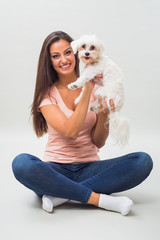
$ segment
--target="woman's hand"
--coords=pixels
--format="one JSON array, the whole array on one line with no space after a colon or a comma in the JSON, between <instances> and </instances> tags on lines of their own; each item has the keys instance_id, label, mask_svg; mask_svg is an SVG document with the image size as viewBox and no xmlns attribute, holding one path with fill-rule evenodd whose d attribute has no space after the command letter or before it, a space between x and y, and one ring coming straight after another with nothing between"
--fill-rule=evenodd
<instances>
[{"instance_id":1,"label":"woman's hand","mask_svg":"<svg viewBox=\"0 0 160 240\"><path fill-rule=\"evenodd\" d=\"M91 80L85 83L85 88L90 89L92 91L94 88L96 82L94 81L96 80ZM103 80L103 74L99 74L94 77L99 80L96 81L98 82L102 82Z\"/></svg>"},{"instance_id":2,"label":"woman's hand","mask_svg":"<svg viewBox=\"0 0 160 240\"><path fill-rule=\"evenodd\" d=\"M92 93L92 89L93 90L95 85L95 81L93 80L91 80L85 83L85 89L90 90Z\"/></svg>"},{"instance_id":3,"label":"woman's hand","mask_svg":"<svg viewBox=\"0 0 160 240\"><path fill-rule=\"evenodd\" d=\"M103 101L102 97L99 97L98 100L100 105L99 109L99 113L97 114L101 113L102 114L106 117L108 117L108 116L111 110L112 111L114 112L115 111L115 107L114 102L112 99L109 100L110 108L109 107L106 100L107 97L105 97ZM104 100L104 104L103 102Z\"/></svg>"},{"instance_id":4,"label":"woman's hand","mask_svg":"<svg viewBox=\"0 0 160 240\"><path fill-rule=\"evenodd\" d=\"M97 78L99 82L102 82L103 80L103 74L99 74L97 75L96 76L96 80Z\"/></svg>"},{"instance_id":5,"label":"woman's hand","mask_svg":"<svg viewBox=\"0 0 160 240\"><path fill-rule=\"evenodd\" d=\"M111 98L109 101L110 108L109 108L105 97L103 101L101 97L98 100L100 105L98 114L97 115L97 121L92 131L92 139L96 146L99 148L103 147L105 144L105 142L109 134L109 115L110 111L115 111L115 107L114 102ZM103 103L104 100L104 105Z\"/></svg>"}]
</instances>

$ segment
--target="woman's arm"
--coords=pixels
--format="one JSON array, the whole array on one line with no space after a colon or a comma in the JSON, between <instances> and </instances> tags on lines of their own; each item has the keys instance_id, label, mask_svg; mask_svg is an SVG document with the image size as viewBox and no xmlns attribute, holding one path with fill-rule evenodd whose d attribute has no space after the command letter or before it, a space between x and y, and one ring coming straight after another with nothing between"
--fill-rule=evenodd
<instances>
[{"instance_id":1,"label":"woman's arm","mask_svg":"<svg viewBox=\"0 0 160 240\"><path fill-rule=\"evenodd\" d=\"M91 94L95 84L93 81L90 81L85 84L85 87L81 98L75 110L70 118L68 119L65 114L61 111L59 107L55 105L49 105L41 107L40 110L48 124L55 129L66 136L73 139L76 139L82 127L86 117L87 112Z\"/></svg>"},{"instance_id":2,"label":"woman's arm","mask_svg":"<svg viewBox=\"0 0 160 240\"><path fill-rule=\"evenodd\" d=\"M92 139L95 145L99 148L103 147L105 144L106 139L108 138L109 132L109 114L110 112L107 104L105 100L105 108L106 109L102 108L102 99L99 99L100 107L101 105L99 113L97 115L97 120L95 126L93 127L92 134ZM115 111L115 108L113 100L110 100L110 104L112 112L113 111Z\"/></svg>"}]
</instances>

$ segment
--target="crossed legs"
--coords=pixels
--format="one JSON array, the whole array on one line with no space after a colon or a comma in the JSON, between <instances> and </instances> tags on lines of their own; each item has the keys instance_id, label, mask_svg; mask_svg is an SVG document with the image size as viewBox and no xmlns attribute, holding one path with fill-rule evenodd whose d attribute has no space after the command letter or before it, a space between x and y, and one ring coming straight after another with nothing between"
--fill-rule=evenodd
<instances>
[{"instance_id":1,"label":"crossed legs","mask_svg":"<svg viewBox=\"0 0 160 240\"><path fill-rule=\"evenodd\" d=\"M152 161L149 155L145 153L133 153L125 156L110 160L95 162L88 164L79 171L81 173L72 180L72 176L67 177L63 175L64 168L56 170L48 164L29 154L19 154L14 160L12 165L15 176L20 182L38 194L45 197L42 198L44 207L48 195L53 199L61 199L62 203L68 199L78 201L84 203L89 203L105 209L121 212L125 216L129 211L133 201L126 197L114 197L109 194L123 191L134 187L142 182L149 174L152 168ZM54 201L50 201L54 204Z\"/></svg>"}]
</instances>

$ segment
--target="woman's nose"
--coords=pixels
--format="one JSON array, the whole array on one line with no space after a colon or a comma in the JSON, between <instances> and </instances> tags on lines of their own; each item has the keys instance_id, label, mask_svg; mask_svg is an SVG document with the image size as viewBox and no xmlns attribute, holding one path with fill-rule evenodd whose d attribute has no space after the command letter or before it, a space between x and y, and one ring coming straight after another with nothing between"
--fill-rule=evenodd
<instances>
[{"instance_id":1,"label":"woman's nose","mask_svg":"<svg viewBox=\"0 0 160 240\"><path fill-rule=\"evenodd\" d=\"M66 62L67 60L65 56L63 54L61 57L61 62Z\"/></svg>"}]
</instances>

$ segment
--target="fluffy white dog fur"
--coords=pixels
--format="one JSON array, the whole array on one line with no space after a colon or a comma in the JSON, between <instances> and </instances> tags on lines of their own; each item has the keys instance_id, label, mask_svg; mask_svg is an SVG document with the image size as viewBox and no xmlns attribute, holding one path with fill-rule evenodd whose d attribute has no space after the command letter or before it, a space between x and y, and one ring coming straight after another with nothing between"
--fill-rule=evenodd
<instances>
[{"instance_id":1,"label":"fluffy white dog fur","mask_svg":"<svg viewBox=\"0 0 160 240\"><path fill-rule=\"evenodd\" d=\"M90 108L98 114L100 105L98 101L98 96L102 97L102 99L107 96L107 101L108 107L110 107L109 100L113 99L115 106L115 113L110 108L110 117L109 115L110 123L110 135L114 138L115 142L122 146L123 146L128 142L129 132L129 128L128 119L120 115L120 111L123 105L124 101L123 73L119 67L107 56L103 55L104 46L102 42L94 35L84 35L78 39L71 42L71 46L75 54L78 52L79 59L84 65L84 69L82 73L78 79L74 82L68 85L68 89L74 89L79 88L84 86L87 81L94 79L97 85L99 85L98 89L95 92L95 96L97 99ZM102 82L98 81L95 76L99 74L103 74L103 78ZM77 104L82 94L76 99L75 103Z\"/></svg>"}]
</instances>

